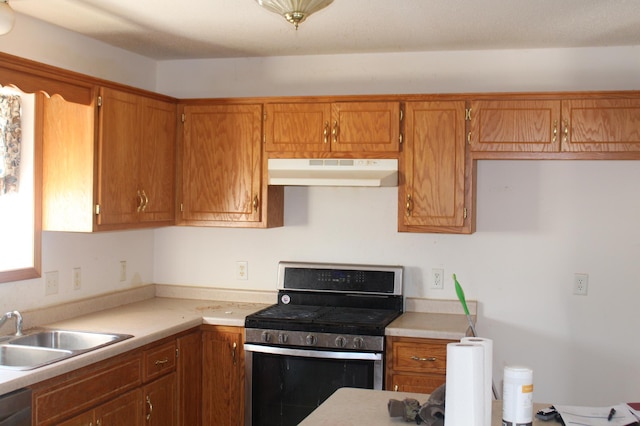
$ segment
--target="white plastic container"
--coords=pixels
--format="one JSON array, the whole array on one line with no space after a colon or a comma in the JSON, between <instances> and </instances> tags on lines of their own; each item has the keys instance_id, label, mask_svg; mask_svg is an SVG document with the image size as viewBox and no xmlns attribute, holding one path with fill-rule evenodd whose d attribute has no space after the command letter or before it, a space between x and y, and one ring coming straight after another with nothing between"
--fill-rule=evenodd
<instances>
[{"instance_id":1,"label":"white plastic container","mask_svg":"<svg viewBox=\"0 0 640 426\"><path fill-rule=\"evenodd\" d=\"M512 367L508 366L504 368L503 395L503 405L502 426L532 426L533 416L533 374L531 369L524 367Z\"/></svg>"}]
</instances>

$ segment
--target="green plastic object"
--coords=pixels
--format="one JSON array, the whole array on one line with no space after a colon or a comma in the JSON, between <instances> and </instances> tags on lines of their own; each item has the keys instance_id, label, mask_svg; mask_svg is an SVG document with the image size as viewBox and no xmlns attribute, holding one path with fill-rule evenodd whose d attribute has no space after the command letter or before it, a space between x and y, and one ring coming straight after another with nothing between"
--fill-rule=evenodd
<instances>
[{"instance_id":1,"label":"green plastic object","mask_svg":"<svg viewBox=\"0 0 640 426\"><path fill-rule=\"evenodd\" d=\"M455 288L457 296L462 305L465 315L469 316L469 312L466 301L465 297L464 292L457 279L455 274L453 274L453 279L455 284Z\"/></svg>"}]
</instances>

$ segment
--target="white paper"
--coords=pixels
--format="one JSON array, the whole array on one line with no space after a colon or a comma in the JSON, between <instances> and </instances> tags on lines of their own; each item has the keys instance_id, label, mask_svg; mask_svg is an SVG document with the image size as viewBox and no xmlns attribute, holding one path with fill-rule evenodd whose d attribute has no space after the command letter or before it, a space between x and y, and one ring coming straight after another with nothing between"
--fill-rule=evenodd
<instances>
[{"instance_id":1,"label":"white paper","mask_svg":"<svg viewBox=\"0 0 640 426\"><path fill-rule=\"evenodd\" d=\"M629 410L629 407L625 404L619 404L614 406L598 407L554 405L554 407L561 416L566 426L625 426L636 423L636 420ZM609 421L608 418L611 408L614 408L616 411L613 417Z\"/></svg>"}]
</instances>

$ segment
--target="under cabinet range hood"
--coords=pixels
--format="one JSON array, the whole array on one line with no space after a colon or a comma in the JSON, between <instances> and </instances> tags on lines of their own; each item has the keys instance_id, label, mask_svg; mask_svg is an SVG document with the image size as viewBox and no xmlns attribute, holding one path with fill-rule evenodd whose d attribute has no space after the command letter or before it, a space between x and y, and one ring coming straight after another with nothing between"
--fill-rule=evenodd
<instances>
[{"instance_id":1,"label":"under cabinet range hood","mask_svg":"<svg viewBox=\"0 0 640 426\"><path fill-rule=\"evenodd\" d=\"M268 185L314 186L348 186L371 187L386 187L398 185L398 159L268 159Z\"/></svg>"}]
</instances>

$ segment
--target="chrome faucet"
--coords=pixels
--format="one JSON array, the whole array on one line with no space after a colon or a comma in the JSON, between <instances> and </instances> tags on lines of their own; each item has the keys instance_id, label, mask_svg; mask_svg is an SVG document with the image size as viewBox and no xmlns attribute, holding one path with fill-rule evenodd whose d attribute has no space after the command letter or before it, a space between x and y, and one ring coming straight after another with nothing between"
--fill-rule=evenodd
<instances>
[{"instance_id":1,"label":"chrome faucet","mask_svg":"<svg viewBox=\"0 0 640 426\"><path fill-rule=\"evenodd\" d=\"M18 336L22 336L23 320L22 316L19 311L15 310L17 311L11 311L6 313L1 317L0 318L0 328L8 319L12 318L16 318L16 331L15 335Z\"/></svg>"}]
</instances>

